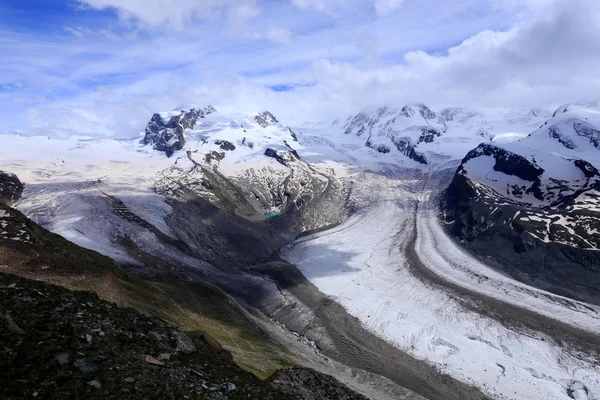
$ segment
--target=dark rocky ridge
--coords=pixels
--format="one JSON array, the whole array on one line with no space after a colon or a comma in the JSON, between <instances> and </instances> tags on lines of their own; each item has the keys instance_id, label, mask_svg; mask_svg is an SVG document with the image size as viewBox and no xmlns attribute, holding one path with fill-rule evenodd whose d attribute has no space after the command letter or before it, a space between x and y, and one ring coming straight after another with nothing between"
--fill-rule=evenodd
<instances>
[{"instance_id":1,"label":"dark rocky ridge","mask_svg":"<svg viewBox=\"0 0 600 400\"><path fill-rule=\"evenodd\" d=\"M461 172L465 174L464 166L467 162L482 155L494 157L495 161L494 170L510 175L516 176L527 181L535 181L543 174L544 170L524 157L520 155L490 144L481 144L476 149L472 150L466 155L461 164Z\"/></svg>"},{"instance_id":2,"label":"dark rocky ridge","mask_svg":"<svg viewBox=\"0 0 600 400\"><path fill-rule=\"evenodd\" d=\"M477 254L491 258L496 266L518 280L558 294L600 305L600 253L595 250L600 247L600 236L596 233L600 226L600 214L593 208L589 209L572 207L574 200L589 199L592 203L597 201L595 193L600 189L600 174L588 161L576 159L571 162L586 175L587 184L575 190L566 182L551 180L542 183L540 179L545 170L522 156L492 145L483 144L467 154L458 168L442 201L442 207L449 231L463 242L465 246ZM494 170L518 177L531 184L527 189L511 188L510 198L499 194L479 183L475 184L468 175L465 166L468 161L482 155L495 157ZM517 201L526 192L548 205L533 206ZM554 223L560 219L566 221L574 232L559 224Z\"/></svg>"},{"instance_id":3,"label":"dark rocky ridge","mask_svg":"<svg viewBox=\"0 0 600 400\"><path fill-rule=\"evenodd\" d=\"M24 185L17 176L11 173L0 171L0 203L8 205L12 205L20 199L24 189Z\"/></svg>"},{"instance_id":4,"label":"dark rocky ridge","mask_svg":"<svg viewBox=\"0 0 600 400\"><path fill-rule=\"evenodd\" d=\"M542 200L544 199L540 189L541 184L540 177L544 172L542 168L520 155L506 150L497 146L483 143L468 153L463 160L456 174L467 175L464 166L468 161L481 156L490 156L495 159L494 170L509 175L515 176L523 180L533 182L524 192L522 187L512 187L509 189L514 197L522 197L523 194L533 194L537 199ZM455 193L452 190L448 193Z\"/></svg>"},{"instance_id":5,"label":"dark rocky ridge","mask_svg":"<svg viewBox=\"0 0 600 400\"><path fill-rule=\"evenodd\" d=\"M290 162L300 160L300 158L298 154L295 150L291 149L290 151L278 151L268 147L265 151L264 155L268 157L273 158L283 165L287 167Z\"/></svg>"},{"instance_id":6,"label":"dark rocky ridge","mask_svg":"<svg viewBox=\"0 0 600 400\"><path fill-rule=\"evenodd\" d=\"M433 142L436 137L440 137L442 133L438 130L434 128L430 127L421 127L421 135L419 138L418 142L421 143L429 143Z\"/></svg>"},{"instance_id":7,"label":"dark rocky ridge","mask_svg":"<svg viewBox=\"0 0 600 400\"><path fill-rule=\"evenodd\" d=\"M409 138L394 138L392 140L396 146L397 150L409 158L421 164L427 164L427 160L424 155L417 152L415 147Z\"/></svg>"},{"instance_id":8,"label":"dark rocky ridge","mask_svg":"<svg viewBox=\"0 0 600 400\"><path fill-rule=\"evenodd\" d=\"M232 151L236 149L236 146L230 142L225 140L217 140L216 139L215 144L219 145L220 149L226 151Z\"/></svg>"},{"instance_id":9,"label":"dark rocky ridge","mask_svg":"<svg viewBox=\"0 0 600 400\"><path fill-rule=\"evenodd\" d=\"M254 119L261 127L266 128L273 125L277 124L279 122L275 116L268 111L264 111L255 116Z\"/></svg>"},{"instance_id":10,"label":"dark rocky ridge","mask_svg":"<svg viewBox=\"0 0 600 400\"><path fill-rule=\"evenodd\" d=\"M168 157L172 156L175 151L182 149L185 144L184 130L193 128L198 120L217 111L211 105L203 109L191 109L188 111L183 111L178 115L172 116L166 123L159 114L154 114L146 127L145 131L144 144L151 144L155 150L161 151L165 152Z\"/></svg>"}]
</instances>

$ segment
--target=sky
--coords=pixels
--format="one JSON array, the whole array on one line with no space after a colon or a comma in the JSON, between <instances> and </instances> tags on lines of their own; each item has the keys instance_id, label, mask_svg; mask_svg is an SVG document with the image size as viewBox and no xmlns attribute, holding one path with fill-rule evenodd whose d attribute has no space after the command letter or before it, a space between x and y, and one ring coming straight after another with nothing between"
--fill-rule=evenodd
<instances>
[{"instance_id":1,"label":"sky","mask_svg":"<svg viewBox=\"0 0 600 400\"><path fill-rule=\"evenodd\" d=\"M0 132L61 137L76 135L123 138L136 137L154 112L210 104L221 110L247 112L268 110L289 125L347 117L365 108L385 105L400 107L406 103L424 102L434 109L458 106L474 109L552 108L564 103L600 99L600 1L594 0L0 0Z\"/></svg>"}]
</instances>

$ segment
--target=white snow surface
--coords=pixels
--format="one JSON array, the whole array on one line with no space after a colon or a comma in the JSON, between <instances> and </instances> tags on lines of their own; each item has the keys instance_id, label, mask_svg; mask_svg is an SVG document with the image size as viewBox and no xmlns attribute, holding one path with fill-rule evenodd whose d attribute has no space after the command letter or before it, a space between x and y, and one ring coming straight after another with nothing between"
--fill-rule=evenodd
<instances>
[{"instance_id":1,"label":"white snow surface","mask_svg":"<svg viewBox=\"0 0 600 400\"><path fill-rule=\"evenodd\" d=\"M544 199L537 199L532 192L526 193L534 181L526 181L512 175L505 174L494 169L496 162L495 158L483 154L471 159L464 165L467 177L473 181L490 189L510 201L535 206L549 206L558 198L561 189L557 187L556 181L567 181L572 192L578 189L584 189L590 183L581 169L576 166L573 160L582 159L587 161L596 168L600 168L600 109L581 105L565 105L558 109L555 114L537 129L521 139L508 141L494 139L492 143L497 147L506 151L523 157L544 170L540 177L541 191L544 195ZM524 189L516 196L513 190L514 186ZM514 133L509 133L513 139L518 136Z\"/></svg>"},{"instance_id":2,"label":"white snow surface","mask_svg":"<svg viewBox=\"0 0 600 400\"><path fill-rule=\"evenodd\" d=\"M506 148L527 157L534 157L537 163L545 163L544 168L550 168L552 163L556 160L553 156L559 155L564 158L581 158L593 164L596 168L600 168L600 146L600 142L595 146L591 138L576 132L573 125L579 123L586 127L600 131L600 109L574 105L568 107L567 111L558 113L547 121L539 128L523 139L507 144ZM558 139L551 136L552 129L557 131L564 140L571 141L574 148L568 148ZM595 138L600 141L600 136Z\"/></svg>"}]
</instances>

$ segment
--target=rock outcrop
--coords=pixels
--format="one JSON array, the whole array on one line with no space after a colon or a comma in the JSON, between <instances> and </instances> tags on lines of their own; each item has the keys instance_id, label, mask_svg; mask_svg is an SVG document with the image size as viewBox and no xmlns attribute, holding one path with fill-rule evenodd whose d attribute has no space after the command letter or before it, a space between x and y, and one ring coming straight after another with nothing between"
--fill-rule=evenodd
<instances>
[{"instance_id":1,"label":"rock outcrop","mask_svg":"<svg viewBox=\"0 0 600 400\"><path fill-rule=\"evenodd\" d=\"M600 173L596 166L600 164L593 138L597 124L591 119L566 106L560 108L548 122L523 140L505 145L482 144L469 152L458 167L442 203L449 230L475 252L493 258L501 268L517 279L563 295L600 304L600 255L597 250L600 246ZM587 127L584 133L576 128L580 124Z\"/></svg>"},{"instance_id":2,"label":"rock outcrop","mask_svg":"<svg viewBox=\"0 0 600 400\"><path fill-rule=\"evenodd\" d=\"M0 203L8 205L12 205L20 199L24 189L24 185L15 174L10 173L2 171L0 171Z\"/></svg>"},{"instance_id":3,"label":"rock outcrop","mask_svg":"<svg viewBox=\"0 0 600 400\"><path fill-rule=\"evenodd\" d=\"M275 124L280 123L279 122L275 116L268 111L265 111L260 113L254 117L255 122L257 123L264 128L275 125Z\"/></svg>"},{"instance_id":4,"label":"rock outcrop","mask_svg":"<svg viewBox=\"0 0 600 400\"><path fill-rule=\"evenodd\" d=\"M182 110L179 114L173 113L157 113L153 115L145 130L144 144L151 144L155 150L166 152L167 157L171 157L175 151L183 149L185 143L184 130L193 129L198 120L217 111L211 105L203 109L191 109L188 111Z\"/></svg>"}]
</instances>

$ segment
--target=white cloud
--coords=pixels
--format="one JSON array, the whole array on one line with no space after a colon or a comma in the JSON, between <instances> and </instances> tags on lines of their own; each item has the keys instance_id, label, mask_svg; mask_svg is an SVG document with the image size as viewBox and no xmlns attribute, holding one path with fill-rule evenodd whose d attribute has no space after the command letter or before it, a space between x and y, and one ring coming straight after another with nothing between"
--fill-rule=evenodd
<instances>
[{"instance_id":1,"label":"white cloud","mask_svg":"<svg viewBox=\"0 0 600 400\"><path fill-rule=\"evenodd\" d=\"M291 32L287 29L283 28L272 27L268 29L266 36L268 39L276 43L284 44L288 44L292 41L292 36Z\"/></svg>"},{"instance_id":2,"label":"white cloud","mask_svg":"<svg viewBox=\"0 0 600 400\"><path fill-rule=\"evenodd\" d=\"M364 57L366 61L372 62L376 60L380 53L380 40L377 35L368 31L359 33L357 40L357 47L364 52Z\"/></svg>"},{"instance_id":3,"label":"white cloud","mask_svg":"<svg viewBox=\"0 0 600 400\"><path fill-rule=\"evenodd\" d=\"M254 1L241 1L238 3L234 3L235 5L229 7L227 14L227 19L229 24L244 25L247 21L257 17L261 13L261 9L258 7ZM220 5L223 5L222 1Z\"/></svg>"},{"instance_id":4,"label":"white cloud","mask_svg":"<svg viewBox=\"0 0 600 400\"><path fill-rule=\"evenodd\" d=\"M87 29L87 28L63 26L63 29L74 36L80 38L91 33L91 30Z\"/></svg>"},{"instance_id":5,"label":"white cloud","mask_svg":"<svg viewBox=\"0 0 600 400\"><path fill-rule=\"evenodd\" d=\"M324 11L327 7L328 3L327 0L291 0L291 3L295 6L301 9L304 9L313 8L319 11Z\"/></svg>"},{"instance_id":6,"label":"white cloud","mask_svg":"<svg viewBox=\"0 0 600 400\"><path fill-rule=\"evenodd\" d=\"M371 2L371 16L350 12L343 20L314 8L305 8L306 18L299 19L294 4L280 2L248 20L244 11L240 18L248 22L247 35L232 35L225 29L206 29L199 32L194 22L184 31L162 31L155 35L128 33L115 40L79 24L62 40L4 31L0 32L0 49L4 57L0 67L0 132L19 129L29 133L60 135L79 133L102 136L130 137L141 130L154 111L184 106L210 104L224 108L247 110L269 109L287 123L343 117L365 106L423 101L434 107L457 105L474 108L551 107L564 102L599 99L600 87L596 66L600 64L600 25L600 2L589 0L476 0L422 0L406 2L392 18L375 18ZM217 28L230 23L229 9L219 9L218 22L209 22ZM288 92L273 92L267 86L290 85L296 88ZM431 14L432 7L438 7L445 12Z\"/></svg>"},{"instance_id":7,"label":"white cloud","mask_svg":"<svg viewBox=\"0 0 600 400\"><path fill-rule=\"evenodd\" d=\"M386 16L396 11L404 4L406 0L375 0L374 5L376 12L379 16Z\"/></svg>"},{"instance_id":8,"label":"white cloud","mask_svg":"<svg viewBox=\"0 0 600 400\"><path fill-rule=\"evenodd\" d=\"M600 27L594 24L600 17L600 3L582 0L570 3L570 7L554 7L550 13L541 13L539 17L523 22L506 31L484 31L449 49L447 55L432 55L422 51L413 51L405 54L404 63L385 68L363 70L350 63L322 60L313 64L310 75L312 79L327 83L330 89L348 99L359 98L361 93L369 93L374 103L405 102L420 100L440 106L449 105L460 105L494 107L528 107L536 105L551 106L565 102L598 98L600 91L600 81L597 77L597 66L600 61L600 50L596 44L600 39Z\"/></svg>"},{"instance_id":9,"label":"white cloud","mask_svg":"<svg viewBox=\"0 0 600 400\"><path fill-rule=\"evenodd\" d=\"M136 24L144 28L156 28L180 30L196 20L203 20L227 17L238 24L256 16L261 12L255 0L134 0L76 0L83 6L98 10L111 9L115 10L123 21Z\"/></svg>"},{"instance_id":10,"label":"white cloud","mask_svg":"<svg viewBox=\"0 0 600 400\"><path fill-rule=\"evenodd\" d=\"M340 16L344 10L354 10L361 9L363 0L359 1L349 0L290 0L290 3L298 9L308 11L313 10L322 13L328 14L334 16Z\"/></svg>"}]
</instances>

